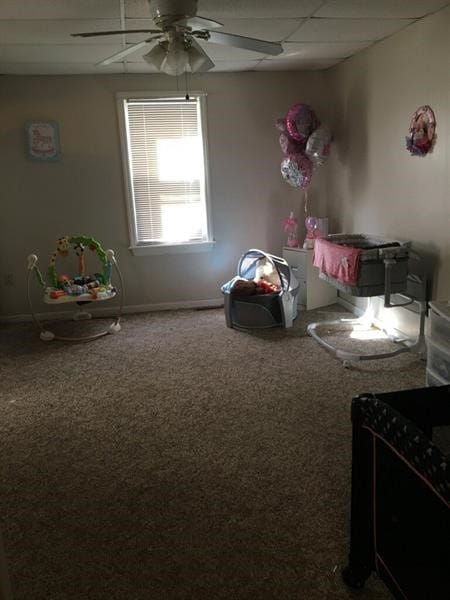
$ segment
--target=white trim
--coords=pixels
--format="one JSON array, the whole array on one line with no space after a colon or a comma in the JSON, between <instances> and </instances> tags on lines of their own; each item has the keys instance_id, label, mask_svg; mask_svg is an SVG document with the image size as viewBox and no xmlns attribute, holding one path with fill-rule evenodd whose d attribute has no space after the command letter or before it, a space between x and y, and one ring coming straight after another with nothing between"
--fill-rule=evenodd
<instances>
[{"instance_id":1,"label":"white trim","mask_svg":"<svg viewBox=\"0 0 450 600\"><path fill-rule=\"evenodd\" d=\"M129 246L129 248L134 256L139 256L169 254L194 253L208 252L214 249L215 241L209 241L207 242L195 242L183 244L150 245Z\"/></svg>"},{"instance_id":2,"label":"white trim","mask_svg":"<svg viewBox=\"0 0 450 600\"><path fill-rule=\"evenodd\" d=\"M136 245L137 235L135 209L131 191L132 187L132 180L130 170L130 164L129 160L130 155L127 136L126 137L127 125L127 113L125 109L125 104L126 98L121 94L117 94L117 112L119 129L121 152L122 172L124 176L123 181L128 220L128 227L131 245Z\"/></svg>"},{"instance_id":3,"label":"white trim","mask_svg":"<svg viewBox=\"0 0 450 600\"><path fill-rule=\"evenodd\" d=\"M130 100L144 98L157 98L162 100L167 99L178 99L185 100L185 95L183 92L171 90L172 91L144 91L136 91L116 92L116 98L121 101L126 100ZM208 96L207 92L191 90L188 95L197 96Z\"/></svg>"},{"instance_id":4,"label":"white trim","mask_svg":"<svg viewBox=\"0 0 450 600\"><path fill-rule=\"evenodd\" d=\"M209 150L208 141L207 118L206 92L202 94L199 94L200 114L201 118L200 122L203 147L204 174L205 196L207 227L208 241L214 240L214 236L212 220L212 209L211 198L210 177Z\"/></svg>"},{"instance_id":5,"label":"white trim","mask_svg":"<svg viewBox=\"0 0 450 600\"><path fill-rule=\"evenodd\" d=\"M225 303L221 297L216 299L212 299L185 301L172 302L153 304L132 305L124 306L122 313L127 314L143 313L150 312L172 310L195 309L220 308ZM71 319L75 311L56 311L54 312L37 313L36 316L40 321L47 321ZM19 314L8 316L0 316L0 323L9 323L28 322L33 320L31 314ZM109 308L89 308L88 311L97 317L108 317L117 315L117 306Z\"/></svg>"}]
</instances>

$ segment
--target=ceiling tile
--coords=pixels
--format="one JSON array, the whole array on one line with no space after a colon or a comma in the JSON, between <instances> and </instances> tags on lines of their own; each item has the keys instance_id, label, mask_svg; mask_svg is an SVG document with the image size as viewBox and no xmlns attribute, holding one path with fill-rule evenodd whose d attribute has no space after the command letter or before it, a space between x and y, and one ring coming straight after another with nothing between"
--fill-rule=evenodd
<instances>
[{"instance_id":1,"label":"ceiling tile","mask_svg":"<svg viewBox=\"0 0 450 600\"><path fill-rule=\"evenodd\" d=\"M245 71L250 71L255 70L259 62L258 60L248 61L215 61L215 67L210 71L215 72L222 72Z\"/></svg>"},{"instance_id":2,"label":"ceiling tile","mask_svg":"<svg viewBox=\"0 0 450 600\"><path fill-rule=\"evenodd\" d=\"M224 26L218 31L222 32L245 36L252 37L269 41L280 41L284 39L295 31L303 21L303 19L239 19L222 19L221 22ZM127 18L125 25L126 29L140 29L144 28L153 29L156 27L152 19L131 19ZM133 43L144 39L145 34L133 34L127 36L127 41Z\"/></svg>"},{"instance_id":3,"label":"ceiling tile","mask_svg":"<svg viewBox=\"0 0 450 600\"><path fill-rule=\"evenodd\" d=\"M450 3L447 0L342 0L328 0L324 6L318 10L314 17L342 18L418 18L435 11Z\"/></svg>"},{"instance_id":4,"label":"ceiling tile","mask_svg":"<svg viewBox=\"0 0 450 600\"><path fill-rule=\"evenodd\" d=\"M237 18L229 19L227 18L220 21L225 26L218 31L222 32L231 33L244 36L252 37L269 41L281 41L285 39L300 26L304 19L279 19L275 18L271 19L241 19Z\"/></svg>"},{"instance_id":5,"label":"ceiling tile","mask_svg":"<svg viewBox=\"0 0 450 600\"><path fill-rule=\"evenodd\" d=\"M341 42L379 40L392 34L415 21L407 19L340 19L312 18L307 21L294 33L288 39L288 41L321 42Z\"/></svg>"},{"instance_id":6,"label":"ceiling tile","mask_svg":"<svg viewBox=\"0 0 450 600\"><path fill-rule=\"evenodd\" d=\"M257 71L277 71L320 70L329 68L341 62L344 59L306 59L278 60L264 60L259 62L256 68Z\"/></svg>"},{"instance_id":7,"label":"ceiling tile","mask_svg":"<svg viewBox=\"0 0 450 600\"><path fill-rule=\"evenodd\" d=\"M126 29L158 29L154 23L151 19L126 19L125 26ZM153 34L139 33L134 34L128 34L126 37L126 41L129 43L136 43L146 39L146 38L151 36Z\"/></svg>"},{"instance_id":8,"label":"ceiling tile","mask_svg":"<svg viewBox=\"0 0 450 600\"><path fill-rule=\"evenodd\" d=\"M274 2L271 0L228 0L225 2L222 0L199 0L198 5L198 15L219 20L227 18L268 18L270 19L279 17L290 18L308 17L323 4L323 0L286 0Z\"/></svg>"},{"instance_id":9,"label":"ceiling tile","mask_svg":"<svg viewBox=\"0 0 450 600\"><path fill-rule=\"evenodd\" d=\"M143 61L137 62L126 62L124 65L124 71L128 73L147 73L151 74L160 72L153 66L142 60Z\"/></svg>"},{"instance_id":10,"label":"ceiling tile","mask_svg":"<svg viewBox=\"0 0 450 600\"><path fill-rule=\"evenodd\" d=\"M58 75L112 73L123 73L124 69L122 63L98 67L89 63L44 63L8 63L0 64L0 74L28 75Z\"/></svg>"},{"instance_id":11,"label":"ceiling tile","mask_svg":"<svg viewBox=\"0 0 450 600\"><path fill-rule=\"evenodd\" d=\"M228 46L204 42L200 42L207 53L216 64L215 71L278 70L312 68L326 68L409 25L413 20L449 4L449 0L279 0L198 0L198 15L215 19L223 23L223 32L283 43L284 53L276 57ZM122 49L124 40L122 35L87 38L71 38L70 33L121 29L120 12L121 0L0 0L0 68L24 74L41 72L62 73L91 72L123 72L124 64L129 64L129 72L152 72L152 68L143 61L142 56L157 42L153 41L121 62L100 68L95 64ZM156 28L150 17L149 0L125 0L126 21L125 27L131 29ZM153 34L144 33L125 36L128 44L140 42Z\"/></svg>"},{"instance_id":12,"label":"ceiling tile","mask_svg":"<svg viewBox=\"0 0 450 600\"><path fill-rule=\"evenodd\" d=\"M214 61L215 67L210 71L218 72L245 71L254 70L260 61L258 60L246 60L224 61L217 60L219 61ZM153 73L158 72L156 68L142 60L140 60L133 62L127 62L125 66L126 72L135 73ZM201 73L196 75L202 75Z\"/></svg>"},{"instance_id":13,"label":"ceiling tile","mask_svg":"<svg viewBox=\"0 0 450 600\"><path fill-rule=\"evenodd\" d=\"M276 3L270 0L228 0L225 2L222 0L199 0L197 14L201 16L218 20L222 22L226 19L242 18L255 19L262 18L271 19L279 17L284 18L295 18L307 17L313 14L320 6L324 0L280 0ZM126 17L136 19L147 18L150 16L150 12L148 0L126 0L125 9Z\"/></svg>"},{"instance_id":14,"label":"ceiling tile","mask_svg":"<svg viewBox=\"0 0 450 600\"><path fill-rule=\"evenodd\" d=\"M114 1L108 0L1 0L0 5L0 19L99 19L112 19L120 17L120 5L118 0Z\"/></svg>"},{"instance_id":15,"label":"ceiling tile","mask_svg":"<svg viewBox=\"0 0 450 600\"><path fill-rule=\"evenodd\" d=\"M112 37L87 38L87 39L71 37L70 33L116 29L120 29L120 20L43 20L0 20L0 36L1 44L78 44L111 44Z\"/></svg>"},{"instance_id":16,"label":"ceiling tile","mask_svg":"<svg viewBox=\"0 0 450 600\"><path fill-rule=\"evenodd\" d=\"M125 16L128 18L140 19L143 18L149 18L150 16L149 0L125 0Z\"/></svg>"},{"instance_id":17,"label":"ceiling tile","mask_svg":"<svg viewBox=\"0 0 450 600\"><path fill-rule=\"evenodd\" d=\"M215 62L219 60L226 60L231 62L245 60L255 60L260 59L266 56L264 53L254 52L234 47L211 43L198 40L199 43L211 59Z\"/></svg>"},{"instance_id":18,"label":"ceiling tile","mask_svg":"<svg viewBox=\"0 0 450 600\"><path fill-rule=\"evenodd\" d=\"M291 59L303 58L314 59L345 58L352 55L366 47L372 44L372 42L326 43L321 43L307 42L303 43L295 42L288 42L283 43L284 53L276 57L268 57L268 60Z\"/></svg>"},{"instance_id":19,"label":"ceiling tile","mask_svg":"<svg viewBox=\"0 0 450 600\"><path fill-rule=\"evenodd\" d=\"M0 46L0 72L2 63L61 63L65 62L70 63L96 63L119 51L123 48L120 44L114 45L93 45L83 46L79 44L69 45L37 45L31 44L25 45L15 44Z\"/></svg>"}]
</instances>

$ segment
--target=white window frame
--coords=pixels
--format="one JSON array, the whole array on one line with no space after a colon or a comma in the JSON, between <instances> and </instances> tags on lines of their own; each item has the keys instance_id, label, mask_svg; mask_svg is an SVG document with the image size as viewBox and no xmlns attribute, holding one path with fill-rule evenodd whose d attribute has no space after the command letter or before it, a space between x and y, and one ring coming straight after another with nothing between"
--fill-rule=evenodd
<instances>
[{"instance_id":1,"label":"white window frame","mask_svg":"<svg viewBox=\"0 0 450 600\"><path fill-rule=\"evenodd\" d=\"M159 92L140 91L136 92L118 92L116 95L117 109L121 147L122 164L125 182L125 191L130 239L130 249L134 255L164 254L201 252L210 251L214 246L212 227L209 176L209 163L207 137L206 92L190 92L190 96L199 98L202 135L205 178L205 199L207 234L207 240L199 242L156 244L138 242L137 235L137 223L132 188L132 180L130 168L126 118L126 102L135 99L147 99L152 100L177 99L184 100L184 95L172 92Z\"/></svg>"}]
</instances>

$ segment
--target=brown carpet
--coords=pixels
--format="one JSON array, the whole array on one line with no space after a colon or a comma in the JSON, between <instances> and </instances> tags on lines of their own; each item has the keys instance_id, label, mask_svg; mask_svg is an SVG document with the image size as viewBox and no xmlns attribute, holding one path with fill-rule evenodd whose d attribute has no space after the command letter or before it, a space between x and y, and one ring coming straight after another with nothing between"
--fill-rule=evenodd
<instances>
[{"instance_id":1,"label":"brown carpet","mask_svg":"<svg viewBox=\"0 0 450 600\"><path fill-rule=\"evenodd\" d=\"M381 582L372 577L362 593L348 591L339 576L348 552L351 435L350 402L354 394L424 386L425 364L409 352L391 360L366 362L347 370L304 332L307 322L335 317L339 307L302 313L291 330L275 329L252 333L226 329L222 310L164 312L124 317L122 332L87 344L42 343L31 323L2 326L0 346L1 404L0 439L0 517L16 600L321 600L390 598ZM80 329L99 326L99 322L75 324Z\"/></svg>"}]
</instances>

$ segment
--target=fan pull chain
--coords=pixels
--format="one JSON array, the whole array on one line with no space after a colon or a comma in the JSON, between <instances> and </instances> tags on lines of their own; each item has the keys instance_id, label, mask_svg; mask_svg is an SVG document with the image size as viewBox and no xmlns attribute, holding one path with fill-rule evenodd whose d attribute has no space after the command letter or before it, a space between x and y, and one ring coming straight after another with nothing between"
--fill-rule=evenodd
<instances>
[{"instance_id":1,"label":"fan pull chain","mask_svg":"<svg viewBox=\"0 0 450 600\"><path fill-rule=\"evenodd\" d=\"M186 101L189 101L190 97L188 91L188 75L187 71L184 71L185 79L185 89L186 93L185 97Z\"/></svg>"},{"instance_id":2,"label":"fan pull chain","mask_svg":"<svg viewBox=\"0 0 450 600\"><path fill-rule=\"evenodd\" d=\"M304 191L305 203L304 207L305 215L309 214L308 213L308 193L306 189Z\"/></svg>"}]
</instances>

